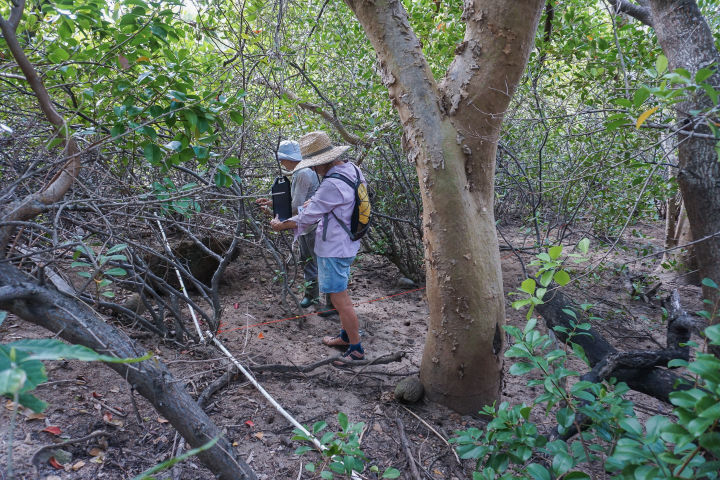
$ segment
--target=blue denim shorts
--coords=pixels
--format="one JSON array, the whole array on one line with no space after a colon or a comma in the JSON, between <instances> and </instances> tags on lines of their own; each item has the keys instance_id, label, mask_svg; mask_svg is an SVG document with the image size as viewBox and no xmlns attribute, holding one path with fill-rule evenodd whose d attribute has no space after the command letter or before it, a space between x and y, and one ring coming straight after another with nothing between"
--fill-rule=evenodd
<instances>
[{"instance_id":1,"label":"blue denim shorts","mask_svg":"<svg viewBox=\"0 0 720 480\"><path fill-rule=\"evenodd\" d=\"M338 293L347 290L349 275L350 271L350 267L355 257L348 257L344 258L338 257L317 257L319 286L322 293Z\"/></svg>"}]
</instances>

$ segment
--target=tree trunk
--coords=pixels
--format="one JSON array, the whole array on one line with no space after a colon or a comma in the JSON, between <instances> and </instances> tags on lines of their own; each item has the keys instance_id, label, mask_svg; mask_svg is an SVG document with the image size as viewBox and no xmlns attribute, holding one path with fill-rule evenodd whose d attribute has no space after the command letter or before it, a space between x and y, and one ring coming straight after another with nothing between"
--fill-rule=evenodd
<instances>
[{"instance_id":1,"label":"tree trunk","mask_svg":"<svg viewBox=\"0 0 720 480\"><path fill-rule=\"evenodd\" d=\"M89 307L52 289L35 283L23 273L6 263L0 263L0 309L9 311L26 320L46 328L71 343L84 345L102 354L124 358L144 356L145 352L119 331L99 319ZM254 472L243 460L234 458L232 447L212 421L166 368L156 358L136 364L108 363L110 367L123 377L171 423L192 447L198 447L218 436L222 437L213 447L198 454L203 463L219 478L225 480L257 479Z\"/></svg>"},{"instance_id":2,"label":"tree trunk","mask_svg":"<svg viewBox=\"0 0 720 480\"><path fill-rule=\"evenodd\" d=\"M495 154L502 118L526 64L543 4L542 0L466 1L463 19L467 24L465 39L456 49L456 57L441 84L437 85L401 2L397 0L380 0L373 2L346 0L360 22L377 53L382 79L398 112L404 129L403 144L409 159L416 164L422 197L427 290L430 313L428 332L421 368L421 379L429 398L462 413L474 413L499 398L502 382L504 303L500 262L493 207Z\"/></svg>"},{"instance_id":3,"label":"tree trunk","mask_svg":"<svg viewBox=\"0 0 720 480\"><path fill-rule=\"evenodd\" d=\"M682 199L682 195L678 194L666 201L666 213L665 248L670 250L665 252L662 259L661 264L670 263L676 263L672 267L672 271L681 276L683 283L693 284L698 285L700 280L697 273L697 262L694 255L693 245L689 245L693 240L687 215ZM687 247L679 249L675 247L687 245ZM657 269L663 270L662 265Z\"/></svg>"},{"instance_id":4,"label":"tree trunk","mask_svg":"<svg viewBox=\"0 0 720 480\"><path fill-rule=\"evenodd\" d=\"M683 198L693 238L698 242L693 248L698 263L700 278L709 278L720 284L720 164L716 150L717 140L706 137L712 134L704 118L689 113L694 110L706 111L713 107L712 101L701 89L677 106L678 120L684 129L680 134L678 152L679 161L678 182ZM693 75L701 68L713 68L716 72L705 82L720 90L720 73L717 69L720 62L720 54L716 48L711 31L694 0L650 0L650 8L653 25L659 41L671 69L684 68ZM704 294L706 298L720 302L720 295L718 291L705 287Z\"/></svg>"},{"instance_id":5,"label":"tree trunk","mask_svg":"<svg viewBox=\"0 0 720 480\"><path fill-rule=\"evenodd\" d=\"M0 218L4 224L0 229L0 258L4 257L6 248L14 228L11 222L26 220L33 218L43 211L45 206L59 201L72 186L82 167L79 148L75 140L71 135L65 120L56 110L45 86L34 67L29 60L17 39L16 32L23 14L25 4L24 0L13 1L10 15L7 20L0 14L0 30L9 50L30 86L38 101L38 104L48 120L53 126L57 135L65 139L65 144L63 153L66 160L62 168L40 191L4 206L0 211Z\"/></svg>"}]
</instances>

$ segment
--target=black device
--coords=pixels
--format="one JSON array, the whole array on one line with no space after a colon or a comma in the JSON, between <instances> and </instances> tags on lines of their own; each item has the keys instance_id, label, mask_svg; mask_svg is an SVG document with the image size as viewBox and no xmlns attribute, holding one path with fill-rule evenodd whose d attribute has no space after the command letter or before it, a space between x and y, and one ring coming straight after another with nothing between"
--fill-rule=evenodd
<instances>
[{"instance_id":1,"label":"black device","mask_svg":"<svg viewBox=\"0 0 720 480\"><path fill-rule=\"evenodd\" d=\"M278 217L282 222L292 216L291 185L289 180L286 177L282 176L280 177L276 177L271 189L273 210L273 215Z\"/></svg>"}]
</instances>

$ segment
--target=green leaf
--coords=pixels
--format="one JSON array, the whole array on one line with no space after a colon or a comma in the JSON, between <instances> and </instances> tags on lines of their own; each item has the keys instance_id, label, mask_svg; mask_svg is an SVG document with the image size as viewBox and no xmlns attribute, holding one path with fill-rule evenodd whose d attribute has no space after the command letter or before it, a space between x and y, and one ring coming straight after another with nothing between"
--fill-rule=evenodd
<instances>
[{"instance_id":1,"label":"green leaf","mask_svg":"<svg viewBox=\"0 0 720 480\"><path fill-rule=\"evenodd\" d=\"M553 246L548 249L548 253L552 260L558 259L561 254L563 249L562 245L556 245L558 246Z\"/></svg>"},{"instance_id":2,"label":"green leaf","mask_svg":"<svg viewBox=\"0 0 720 480\"><path fill-rule=\"evenodd\" d=\"M563 286L567 285L570 281L570 277L568 273L564 270L560 270L556 272L554 276L554 280L558 285Z\"/></svg>"},{"instance_id":3,"label":"green leaf","mask_svg":"<svg viewBox=\"0 0 720 480\"><path fill-rule=\"evenodd\" d=\"M28 408L37 413L44 411L47 408L48 404L31 394L23 393L18 396L18 402L25 407Z\"/></svg>"},{"instance_id":4,"label":"green leaf","mask_svg":"<svg viewBox=\"0 0 720 480\"><path fill-rule=\"evenodd\" d=\"M165 147L171 150L178 152L182 150L182 142L175 140L173 140L165 145Z\"/></svg>"},{"instance_id":5,"label":"green leaf","mask_svg":"<svg viewBox=\"0 0 720 480\"><path fill-rule=\"evenodd\" d=\"M392 479L399 478L399 477L401 473L400 471L392 467L386 469L381 478L385 478Z\"/></svg>"},{"instance_id":6,"label":"green leaf","mask_svg":"<svg viewBox=\"0 0 720 480\"><path fill-rule=\"evenodd\" d=\"M556 418L559 425L565 428L570 427L573 423L575 419L575 415L573 411L566 407L558 410L556 414Z\"/></svg>"},{"instance_id":7,"label":"green leaf","mask_svg":"<svg viewBox=\"0 0 720 480\"><path fill-rule=\"evenodd\" d=\"M24 386L27 379L26 372L20 368L11 368L0 371L0 395L4 395L9 394L13 395L20 392Z\"/></svg>"},{"instance_id":8,"label":"green leaf","mask_svg":"<svg viewBox=\"0 0 720 480\"><path fill-rule=\"evenodd\" d=\"M541 275L540 280L540 284L546 287L549 285L553 277L555 271L556 270L553 269L546 271Z\"/></svg>"},{"instance_id":9,"label":"green leaf","mask_svg":"<svg viewBox=\"0 0 720 480\"><path fill-rule=\"evenodd\" d=\"M244 122L244 117L241 112L237 111L233 111L229 112L229 115L232 120L239 125L242 125Z\"/></svg>"},{"instance_id":10,"label":"green leaf","mask_svg":"<svg viewBox=\"0 0 720 480\"><path fill-rule=\"evenodd\" d=\"M6 347L13 348L23 352L30 353L27 360L48 360L71 359L86 361L102 361L112 363L136 363L146 360L151 357L151 354L136 358L120 358L101 355L95 352L91 349L81 345L69 345L54 339L27 339L16 341L6 345Z\"/></svg>"},{"instance_id":11,"label":"green leaf","mask_svg":"<svg viewBox=\"0 0 720 480\"><path fill-rule=\"evenodd\" d=\"M106 255L114 254L127 248L127 244L119 244L110 248L106 253Z\"/></svg>"},{"instance_id":12,"label":"green leaf","mask_svg":"<svg viewBox=\"0 0 720 480\"><path fill-rule=\"evenodd\" d=\"M551 480L551 476L547 469L543 465L532 463L527 465L526 469L533 479L538 480Z\"/></svg>"},{"instance_id":13,"label":"green leaf","mask_svg":"<svg viewBox=\"0 0 720 480\"><path fill-rule=\"evenodd\" d=\"M531 371L535 368L535 365L530 363L524 362L517 362L510 366L509 372L510 374L520 376L518 375L523 375Z\"/></svg>"},{"instance_id":14,"label":"green leaf","mask_svg":"<svg viewBox=\"0 0 720 480\"><path fill-rule=\"evenodd\" d=\"M327 471L323 471L320 475L322 479L328 480L333 479L333 475L331 472Z\"/></svg>"},{"instance_id":15,"label":"green leaf","mask_svg":"<svg viewBox=\"0 0 720 480\"><path fill-rule=\"evenodd\" d=\"M535 280L531 278L527 278L527 279L523 281L520 287L520 290L529 294L532 295L534 294L536 286L536 284Z\"/></svg>"},{"instance_id":16,"label":"green leaf","mask_svg":"<svg viewBox=\"0 0 720 480\"><path fill-rule=\"evenodd\" d=\"M202 146L198 145L199 146L193 146L192 148L195 155L198 159L204 159L208 158L208 154L209 152L207 148L207 147Z\"/></svg>"},{"instance_id":17,"label":"green leaf","mask_svg":"<svg viewBox=\"0 0 720 480\"><path fill-rule=\"evenodd\" d=\"M555 454L552 463L552 468L553 472L557 475L562 475L568 471L573 465L573 459L571 455L564 451L560 451Z\"/></svg>"},{"instance_id":18,"label":"green leaf","mask_svg":"<svg viewBox=\"0 0 720 480\"><path fill-rule=\"evenodd\" d=\"M122 276L127 275L127 271L125 269L118 267L113 268L109 269L103 273L107 274L105 275L118 276Z\"/></svg>"},{"instance_id":19,"label":"green leaf","mask_svg":"<svg viewBox=\"0 0 720 480\"><path fill-rule=\"evenodd\" d=\"M184 110L183 114L188 124L190 125L191 129L193 129L197 127L198 118L196 114L196 113L191 110Z\"/></svg>"},{"instance_id":20,"label":"green leaf","mask_svg":"<svg viewBox=\"0 0 720 480\"><path fill-rule=\"evenodd\" d=\"M682 68L677 68L672 72L688 80L691 80L691 76L690 72L686 69Z\"/></svg>"},{"instance_id":21,"label":"green leaf","mask_svg":"<svg viewBox=\"0 0 720 480\"><path fill-rule=\"evenodd\" d=\"M657 73L661 76L667 69L668 65L668 61L666 56L661 54L657 57L655 65Z\"/></svg>"},{"instance_id":22,"label":"green leaf","mask_svg":"<svg viewBox=\"0 0 720 480\"><path fill-rule=\"evenodd\" d=\"M310 472L315 472L316 468L314 463L307 463L305 466L305 470L309 471Z\"/></svg>"},{"instance_id":23,"label":"green leaf","mask_svg":"<svg viewBox=\"0 0 720 480\"><path fill-rule=\"evenodd\" d=\"M566 474L563 478L563 480L583 480L592 478L587 474L588 473L578 471L574 471Z\"/></svg>"},{"instance_id":24,"label":"green leaf","mask_svg":"<svg viewBox=\"0 0 720 480\"><path fill-rule=\"evenodd\" d=\"M720 344L720 324L716 324L706 328L704 331L705 336L709 339L712 344Z\"/></svg>"},{"instance_id":25,"label":"green leaf","mask_svg":"<svg viewBox=\"0 0 720 480\"><path fill-rule=\"evenodd\" d=\"M4 321L7 317L7 312L0 310L0 327Z\"/></svg>"},{"instance_id":26,"label":"green leaf","mask_svg":"<svg viewBox=\"0 0 720 480\"><path fill-rule=\"evenodd\" d=\"M646 86L641 86L635 93L633 99L633 106L638 107L644 103L649 97L651 92Z\"/></svg>"},{"instance_id":27,"label":"green leaf","mask_svg":"<svg viewBox=\"0 0 720 480\"><path fill-rule=\"evenodd\" d=\"M70 55L67 51L60 47L57 47L50 51L48 55L49 60L53 63L60 63L65 61L69 59Z\"/></svg>"},{"instance_id":28,"label":"green leaf","mask_svg":"<svg viewBox=\"0 0 720 480\"><path fill-rule=\"evenodd\" d=\"M715 73L714 70L707 68L701 68L696 72L695 77L695 81L696 83L700 83L710 77Z\"/></svg>"},{"instance_id":29,"label":"green leaf","mask_svg":"<svg viewBox=\"0 0 720 480\"><path fill-rule=\"evenodd\" d=\"M155 166L159 166L162 161L162 152L160 148L156 144L152 143L147 143L144 148L144 155L147 160L151 164Z\"/></svg>"},{"instance_id":30,"label":"green leaf","mask_svg":"<svg viewBox=\"0 0 720 480\"><path fill-rule=\"evenodd\" d=\"M583 254L587 254L589 249L589 246L590 242L588 238L583 238L577 245L577 249Z\"/></svg>"},{"instance_id":31,"label":"green leaf","mask_svg":"<svg viewBox=\"0 0 720 480\"><path fill-rule=\"evenodd\" d=\"M622 418L619 422L619 426L628 432L632 433L636 435L642 435L643 431L642 426L639 421L635 418L631 417Z\"/></svg>"},{"instance_id":32,"label":"green leaf","mask_svg":"<svg viewBox=\"0 0 720 480\"><path fill-rule=\"evenodd\" d=\"M348 419L347 415L342 412L338 412L338 422L343 431L347 430L348 424Z\"/></svg>"},{"instance_id":33,"label":"green leaf","mask_svg":"<svg viewBox=\"0 0 720 480\"><path fill-rule=\"evenodd\" d=\"M327 427L327 423L324 421L319 421L314 424L312 428L313 434L317 434Z\"/></svg>"},{"instance_id":34,"label":"green leaf","mask_svg":"<svg viewBox=\"0 0 720 480\"><path fill-rule=\"evenodd\" d=\"M702 285L715 289L720 289L718 286L712 279L708 278L703 278L702 282Z\"/></svg>"}]
</instances>

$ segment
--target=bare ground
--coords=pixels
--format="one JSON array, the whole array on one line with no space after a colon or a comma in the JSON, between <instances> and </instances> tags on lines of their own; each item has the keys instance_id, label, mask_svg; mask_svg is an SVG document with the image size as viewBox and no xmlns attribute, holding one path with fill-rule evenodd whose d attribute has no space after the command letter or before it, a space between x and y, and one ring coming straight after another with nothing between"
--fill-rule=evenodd
<instances>
[{"instance_id":1,"label":"bare ground","mask_svg":"<svg viewBox=\"0 0 720 480\"><path fill-rule=\"evenodd\" d=\"M363 345L371 358L399 351L407 353L402 362L344 370L327 365L305 374L257 373L257 379L278 402L305 426L324 419L337 432L337 412L346 412L350 421L365 423L361 446L372 466L398 468L402 478L412 479L396 419L401 420L422 478L457 480L470 478L474 462L457 460L445 442L456 430L485 424L480 418L456 414L438 405L423 401L407 407L393 400L393 388L402 377L418 373L426 329L427 307L422 285L415 288L399 285L397 269L381 257L365 254L355 261L350 289L364 331ZM127 479L176 454L180 439L170 425L112 371L99 365L76 362L47 362L49 382L39 387L36 395L50 404L42 416L20 411L13 435L13 457L17 478L35 478L31 458L41 447L81 437L98 430L107 432L88 441L63 447L70 455L54 468L46 458L39 458L39 479ZM260 259L239 258L232 267L232 284L223 287L225 310L220 340L244 365L279 364L307 365L339 353L320 344L321 336L338 333L339 321L313 315L293 320L294 313L283 307L272 277ZM659 300L631 299L619 268L625 264L632 274L645 274L646 284L663 283L658 292L664 296L677 287L689 312L701 309L699 288L681 284L674 272L657 274L658 259L634 260L645 248L655 252L662 246L661 227L636 227L641 236L630 236L617 245L621 248L605 257L606 248L593 251L591 264L599 264L591 274L572 276L579 279L569 291L578 302L593 303L596 315L604 319L594 323L618 349L656 348L666 340ZM301 471L303 462L320 460L314 452L298 458L293 452L301 444L292 440L292 427L249 382L239 380L218 391L208 402L207 410L261 479L285 479L314 478L309 472ZM199 345L180 348L143 332L125 330L163 361L195 397L228 369L227 359L215 348ZM0 341L47 337L47 332L10 315L0 328ZM538 392L526 386L527 378L507 375L503 395L510 403L530 403ZM502 251L505 292L515 290L523 279L518 259L512 252ZM7 401L0 410L0 465L7 465L8 435L12 403ZM642 394L631 393L639 415L668 414L670 407ZM192 458L173 473L181 479L212 479L211 473ZM525 314L507 308L508 323L523 326ZM539 423L548 429L553 427L538 414ZM156 478L171 478L171 472L165 472ZM365 478L377 478L366 469ZM521 254L526 263L532 257Z\"/></svg>"}]
</instances>

